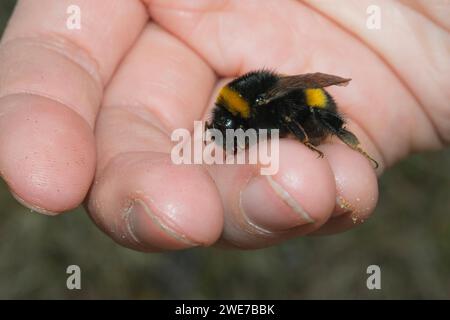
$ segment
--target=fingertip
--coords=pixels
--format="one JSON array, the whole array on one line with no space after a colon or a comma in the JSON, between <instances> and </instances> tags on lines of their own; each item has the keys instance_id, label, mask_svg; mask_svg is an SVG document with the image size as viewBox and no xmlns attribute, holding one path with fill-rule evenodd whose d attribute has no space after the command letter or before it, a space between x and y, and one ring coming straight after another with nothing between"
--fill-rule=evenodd
<instances>
[{"instance_id":1,"label":"fingertip","mask_svg":"<svg viewBox=\"0 0 450 320\"><path fill-rule=\"evenodd\" d=\"M370 161L360 154L341 144L324 144L321 148L325 153L333 172L336 185L336 204L333 215L327 223L319 229L312 233L315 235L322 235L342 232L362 223L368 219L373 212L376 206L378 198L378 186L376 173Z\"/></svg>"},{"instance_id":2,"label":"fingertip","mask_svg":"<svg viewBox=\"0 0 450 320\"><path fill-rule=\"evenodd\" d=\"M88 190L92 180L95 168L95 145L92 131L88 124L75 112L55 101L42 97L26 94L3 97L0 101L0 173L10 188L14 197L22 204L37 212L52 215L75 208L82 202Z\"/></svg>"},{"instance_id":3,"label":"fingertip","mask_svg":"<svg viewBox=\"0 0 450 320\"><path fill-rule=\"evenodd\" d=\"M326 221L332 212L334 206L335 190L333 175L328 163L325 158L319 158L317 154L299 143L299 141L287 139L280 142L280 171L272 178L299 202L311 219L311 223L317 226Z\"/></svg>"},{"instance_id":4,"label":"fingertip","mask_svg":"<svg viewBox=\"0 0 450 320\"><path fill-rule=\"evenodd\" d=\"M221 233L223 225L223 218L221 202L214 184L208 174L200 166L190 165L174 165L170 160L170 155L152 152L141 153L128 153L117 157L105 168L94 187L90 196L89 207L94 220L99 224L104 231L120 244L144 251L174 250L198 246L208 246L216 242Z\"/></svg>"},{"instance_id":5,"label":"fingertip","mask_svg":"<svg viewBox=\"0 0 450 320\"><path fill-rule=\"evenodd\" d=\"M322 158L318 158L316 154L295 140L283 139L279 145L279 154L270 156L278 157L279 169L276 174L269 176L260 175L250 168L244 167L238 169L218 170L216 179L221 190L226 210L226 222L223 236L226 242L240 248L259 248L268 246L286 239L308 233L318 228L325 223L333 211L335 202L335 187L333 174L326 160Z\"/></svg>"},{"instance_id":6,"label":"fingertip","mask_svg":"<svg viewBox=\"0 0 450 320\"><path fill-rule=\"evenodd\" d=\"M336 209L334 214L337 215L347 212L352 212L357 215L362 219L366 219L371 214L375 207L378 199L378 186L376 173L371 163L365 157L358 153L341 144L326 144L322 146L327 158L334 174L336 186Z\"/></svg>"}]
</instances>

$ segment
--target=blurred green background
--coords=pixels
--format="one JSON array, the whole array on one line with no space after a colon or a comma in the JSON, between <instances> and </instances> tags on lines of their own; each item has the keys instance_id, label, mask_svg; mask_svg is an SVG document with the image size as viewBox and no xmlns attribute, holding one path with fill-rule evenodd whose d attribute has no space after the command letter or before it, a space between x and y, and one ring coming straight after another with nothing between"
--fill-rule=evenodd
<instances>
[{"instance_id":1,"label":"blurred green background","mask_svg":"<svg viewBox=\"0 0 450 320\"><path fill-rule=\"evenodd\" d=\"M119 247L96 228L82 209L53 218L42 216L21 206L10 196L4 183L0 183L0 298L50 299L89 298L161 298L165 299L178 298L250 298L254 299L349 298L450 298L450 150L411 157L386 173L380 180L380 201L373 218L354 230L335 236L296 239L272 248L255 251L233 251L210 248L159 254L143 254ZM78 264L82 270L82 290L69 291L66 287L66 267L72 264ZM380 265L382 274L382 290L368 290L366 286L366 267L373 264ZM0 4L0 35L16 1L2 0Z\"/></svg>"}]
</instances>

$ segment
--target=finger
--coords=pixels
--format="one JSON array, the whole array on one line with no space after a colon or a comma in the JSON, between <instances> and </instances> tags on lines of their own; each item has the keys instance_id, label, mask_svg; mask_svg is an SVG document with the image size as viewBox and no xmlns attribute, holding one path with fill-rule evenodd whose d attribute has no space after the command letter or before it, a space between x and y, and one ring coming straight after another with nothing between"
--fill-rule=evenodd
<instances>
[{"instance_id":1,"label":"finger","mask_svg":"<svg viewBox=\"0 0 450 320\"><path fill-rule=\"evenodd\" d=\"M345 231L363 223L369 219L375 208L378 198L378 188L376 175L371 165L364 156L350 149L344 144L325 144L319 148L324 152L333 172L336 186L336 202L333 214L325 224L310 234L313 235L323 235L341 232ZM360 138L363 134L353 128L352 131L359 134Z\"/></svg>"},{"instance_id":2,"label":"finger","mask_svg":"<svg viewBox=\"0 0 450 320\"><path fill-rule=\"evenodd\" d=\"M146 11L139 1L117 1L112 6L110 1L57 1L45 0L41 1L23 0L19 1L3 37L0 47L0 172L18 200L36 211L52 214L76 207L85 196L93 178L95 166L95 149L92 129L101 99L104 84L108 82L118 62L131 45L147 19ZM81 29L71 29L66 26L69 6L75 6L81 10Z\"/></svg>"},{"instance_id":3,"label":"finger","mask_svg":"<svg viewBox=\"0 0 450 320\"><path fill-rule=\"evenodd\" d=\"M258 166L226 165L217 165L211 168L211 173L220 191L225 213L225 225L222 237L222 243L245 249L265 247L293 237L310 233L324 224L332 213L335 205L335 186L333 174L326 160L322 158L318 158L316 154L297 141L290 139L280 139L279 154L271 154L273 162L279 160L279 171L273 175L262 175Z\"/></svg>"},{"instance_id":4,"label":"finger","mask_svg":"<svg viewBox=\"0 0 450 320\"><path fill-rule=\"evenodd\" d=\"M155 25L149 25L122 64L108 88L96 128L96 133L99 157L97 175L89 199L89 212L98 225L116 241L123 245L143 251L169 249L177 249L214 243L220 235L223 224L222 208L219 196L213 181L203 167L194 165L176 165L171 161L170 152L172 144L169 138L171 131L177 128L192 128L194 120L201 118L215 80L214 72L200 58L181 42Z\"/></svg>"}]
</instances>

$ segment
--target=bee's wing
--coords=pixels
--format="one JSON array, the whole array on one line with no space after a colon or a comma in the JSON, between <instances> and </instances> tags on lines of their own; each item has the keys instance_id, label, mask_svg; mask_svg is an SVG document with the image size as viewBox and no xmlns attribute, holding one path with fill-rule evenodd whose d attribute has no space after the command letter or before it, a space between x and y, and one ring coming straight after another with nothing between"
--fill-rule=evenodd
<instances>
[{"instance_id":1,"label":"bee's wing","mask_svg":"<svg viewBox=\"0 0 450 320\"><path fill-rule=\"evenodd\" d=\"M323 73L308 73L310 74L305 74L290 76L281 76L277 82L272 88L268 90L264 96L264 101L269 102L290 92L297 89L318 88L322 88L327 87L333 85L346 86L351 79Z\"/></svg>"}]
</instances>

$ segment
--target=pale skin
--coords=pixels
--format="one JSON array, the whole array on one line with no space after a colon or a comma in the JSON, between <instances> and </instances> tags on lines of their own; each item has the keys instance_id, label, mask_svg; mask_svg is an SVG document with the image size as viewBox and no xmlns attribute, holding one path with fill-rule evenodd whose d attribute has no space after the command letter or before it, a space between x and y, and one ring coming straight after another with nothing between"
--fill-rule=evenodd
<instances>
[{"instance_id":1,"label":"pale skin","mask_svg":"<svg viewBox=\"0 0 450 320\"><path fill-rule=\"evenodd\" d=\"M95 223L118 243L141 251L169 250L217 244L242 248L266 247L297 236L341 232L357 226L371 215L377 202L377 175L411 153L441 148L450 142L449 31L449 8L439 2L345 1L337 7L330 1L236 1L214 0L189 1L179 0L140 1L78 0L22 0L18 5L0 44L0 172L15 197L26 206L39 212L55 215L84 203ZM287 75L318 71L353 78L347 87L329 88L349 122L349 129L358 136L364 149L380 163L377 172L365 157L335 140L318 148L326 155L322 158L301 143L287 139L280 142L280 171L270 178L259 176L256 166L174 166L170 160L170 133L177 128L192 128L194 120L205 118L212 107L217 90L228 80L243 73L262 67L273 68ZM367 5L378 3L383 11L382 30L366 29ZM65 29L66 8L73 3L82 9L82 30Z\"/></svg>"}]
</instances>

